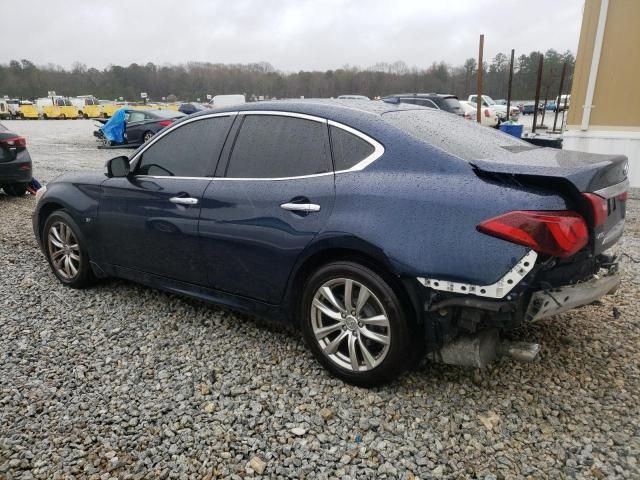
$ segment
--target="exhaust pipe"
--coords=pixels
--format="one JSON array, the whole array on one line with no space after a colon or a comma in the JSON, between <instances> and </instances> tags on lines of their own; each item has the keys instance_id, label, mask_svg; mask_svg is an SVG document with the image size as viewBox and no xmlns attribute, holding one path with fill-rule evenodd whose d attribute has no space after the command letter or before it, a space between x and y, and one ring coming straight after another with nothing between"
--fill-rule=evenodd
<instances>
[{"instance_id":1,"label":"exhaust pipe","mask_svg":"<svg viewBox=\"0 0 640 480\"><path fill-rule=\"evenodd\" d=\"M446 364L478 368L484 368L500 355L506 355L517 361L526 362L533 362L540 351L540 345L536 343L524 342L513 342L505 340L499 341L499 334L497 330L485 330L474 334L461 336L442 347L438 353L437 360Z\"/></svg>"}]
</instances>

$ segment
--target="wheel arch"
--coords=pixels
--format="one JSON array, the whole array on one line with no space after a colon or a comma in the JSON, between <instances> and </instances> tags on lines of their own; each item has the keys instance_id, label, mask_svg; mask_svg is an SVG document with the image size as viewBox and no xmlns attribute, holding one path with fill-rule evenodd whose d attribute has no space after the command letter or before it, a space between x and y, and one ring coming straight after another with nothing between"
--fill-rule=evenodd
<instances>
[{"instance_id":1,"label":"wheel arch","mask_svg":"<svg viewBox=\"0 0 640 480\"><path fill-rule=\"evenodd\" d=\"M295 327L299 326L300 319L298 313L301 307L300 303L302 299L302 286L314 271L326 264L338 261L349 261L358 263L369 268L379 275L389 284L400 300L412 323L416 324L421 322L419 311L421 302L416 291L412 288L399 276L395 273L391 263L382 250L361 239L349 238L335 239L325 240L308 248L306 253L298 262L291 275L287 286L286 303L291 321Z\"/></svg>"}]
</instances>

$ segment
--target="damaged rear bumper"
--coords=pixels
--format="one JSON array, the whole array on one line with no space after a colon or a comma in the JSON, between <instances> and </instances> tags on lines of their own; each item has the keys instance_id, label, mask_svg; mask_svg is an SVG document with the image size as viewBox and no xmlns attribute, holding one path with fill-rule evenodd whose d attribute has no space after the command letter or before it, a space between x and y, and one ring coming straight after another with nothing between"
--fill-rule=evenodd
<instances>
[{"instance_id":1,"label":"damaged rear bumper","mask_svg":"<svg viewBox=\"0 0 640 480\"><path fill-rule=\"evenodd\" d=\"M527 310L525 314L525 320L531 322L535 321L565 312L571 309L583 306L591 303L607 295L615 292L620 284L621 280L621 276L617 271L603 276L596 275L592 279L573 285L569 285L543 290L537 291L533 293Z\"/></svg>"}]
</instances>

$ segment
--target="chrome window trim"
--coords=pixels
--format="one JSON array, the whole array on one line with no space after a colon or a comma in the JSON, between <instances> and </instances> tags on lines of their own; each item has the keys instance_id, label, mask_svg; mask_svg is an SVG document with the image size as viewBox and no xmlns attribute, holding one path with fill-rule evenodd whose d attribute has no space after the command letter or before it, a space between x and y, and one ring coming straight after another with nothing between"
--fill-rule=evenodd
<instances>
[{"instance_id":1,"label":"chrome window trim","mask_svg":"<svg viewBox=\"0 0 640 480\"><path fill-rule=\"evenodd\" d=\"M185 124L202 119L225 116L244 115L263 115L284 116L304 119L327 124L346 131L364 140L374 147L374 151L368 156L349 169L306 175L287 177L258 178L248 177L244 178L238 177L191 177L136 175L135 178L172 179L188 180L243 181L277 181L303 179L319 177L360 171L364 169L384 154L385 150L383 145L371 137L351 127L335 121L311 115L294 112L288 112L268 110L242 111L226 112L203 115L187 120L169 128L151 140L148 145L134 155L130 161L130 166L152 145L167 134Z\"/></svg>"},{"instance_id":2,"label":"chrome window trim","mask_svg":"<svg viewBox=\"0 0 640 480\"><path fill-rule=\"evenodd\" d=\"M630 183L628 178L623 181L617 184L595 191L594 193L606 199L614 197L626 192L629 190Z\"/></svg>"},{"instance_id":3,"label":"chrome window trim","mask_svg":"<svg viewBox=\"0 0 640 480\"><path fill-rule=\"evenodd\" d=\"M353 128L335 121L329 119L328 124L346 131L362 139L374 147L374 151L368 156L349 169L335 171L335 173L344 173L357 171L361 171L383 155L385 150L382 144L369 136Z\"/></svg>"},{"instance_id":4,"label":"chrome window trim","mask_svg":"<svg viewBox=\"0 0 640 480\"><path fill-rule=\"evenodd\" d=\"M133 170L132 166L140 157L144 152L162 138L171 132L182 126L201 120L212 118L230 116L234 116L238 114L237 110L232 112L213 113L195 117L172 125L153 137L147 144L130 159L130 168ZM165 178L211 178L209 177L172 177L160 176L160 177L141 175L136 175L136 177Z\"/></svg>"}]
</instances>

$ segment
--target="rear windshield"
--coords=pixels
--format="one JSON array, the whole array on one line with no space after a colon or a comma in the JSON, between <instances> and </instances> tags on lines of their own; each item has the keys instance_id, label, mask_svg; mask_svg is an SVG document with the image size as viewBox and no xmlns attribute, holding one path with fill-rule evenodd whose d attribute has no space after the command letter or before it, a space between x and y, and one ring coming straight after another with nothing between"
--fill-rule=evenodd
<instances>
[{"instance_id":1,"label":"rear windshield","mask_svg":"<svg viewBox=\"0 0 640 480\"><path fill-rule=\"evenodd\" d=\"M480 125L475 122L453 115L427 109L417 109L415 110L394 111L383 113L383 118L391 124L407 132L417 138L465 160L484 159L502 155L506 152L514 153L535 148L535 146L492 128Z\"/></svg>"},{"instance_id":2,"label":"rear windshield","mask_svg":"<svg viewBox=\"0 0 640 480\"><path fill-rule=\"evenodd\" d=\"M181 112L180 112L172 110L156 110L152 112L159 117L166 118L176 118L186 116Z\"/></svg>"},{"instance_id":3,"label":"rear windshield","mask_svg":"<svg viewBox=\"0 0 640 480\"><path fill-rule=\"evenodd\" d=\"M458 99L453 97L446 97L448 98L444 98L444 102L453 110L459 110L462 108Z\"/></svg>"}]
</instances>

